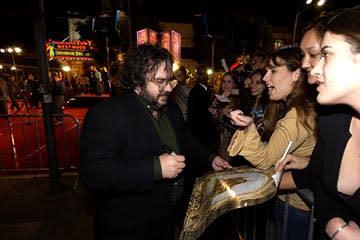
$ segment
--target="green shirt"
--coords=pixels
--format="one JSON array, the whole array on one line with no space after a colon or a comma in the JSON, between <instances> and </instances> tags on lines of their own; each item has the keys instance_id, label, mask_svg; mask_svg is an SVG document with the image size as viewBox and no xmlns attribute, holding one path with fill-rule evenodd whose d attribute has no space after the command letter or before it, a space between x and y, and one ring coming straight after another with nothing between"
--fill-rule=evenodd
<instances>
[{"instance_id":1,"label":"green shirt","mask_svg":"<svg viewBox=\"0 0 360 240\"><path fill-rule=\"evenodd\" d=\"M150 104L147 103L142 97L138 96L141 102L147 110L148 113L159 136L164 147L164 152L179 154L179 149L175 133L171 124L168 117L167 110L166 106L157 112L157 119L152 114L153 110ZM171 198L172 200L172 205L177 205L179 202L183 194L184 184L184 174L180 174L174 179L170 179L173 181L172 194ZM153 160L154 172L154 181L162 179L162 171L159 156L155 156Z\"/></svg>"}]
</instances>

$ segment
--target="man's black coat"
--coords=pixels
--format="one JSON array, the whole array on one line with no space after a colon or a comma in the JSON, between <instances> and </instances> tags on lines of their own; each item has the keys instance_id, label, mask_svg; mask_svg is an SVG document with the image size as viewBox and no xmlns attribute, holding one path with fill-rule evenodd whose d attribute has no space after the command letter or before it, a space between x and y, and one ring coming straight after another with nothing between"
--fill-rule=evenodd
<instances>
[{"instance_id":1,"label":"man's black coat","mask_svg":"<svg viewBox=\"0 0 360 240\"><path fill-rule=\"evenodd\" d=\"M80 178L82 183L93 193L95 200L94 230L96 239L170 239L168 233L167 226L172 225L174 217L170 205L171 190L175 180L165 179L153 181L153 158L164 153L164 147L145 108L134 93L127 93L99 103L88 111L85 118L80 141ZM203 165L209 166L208 158L212 155L211 151L188 134L181 111L176 104L168 103L167 112L179 145L180 153L188 158L195 159Z\"/></svg>"}]
</instances>

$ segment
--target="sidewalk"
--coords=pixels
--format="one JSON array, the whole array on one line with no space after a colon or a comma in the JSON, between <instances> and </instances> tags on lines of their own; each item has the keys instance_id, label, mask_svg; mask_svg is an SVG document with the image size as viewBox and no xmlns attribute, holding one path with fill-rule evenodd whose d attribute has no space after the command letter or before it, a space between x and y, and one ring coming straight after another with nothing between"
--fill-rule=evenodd
<instances>
[{"instance_id":1,"label":"sidewalk","mask_svg":"<svg viewBox=\"0 0 360 240\"><path fill-rule=\"evenodd\" d=\"M79 185L76 186L77 173L67 173L61 177L60 182L68 187L65 192L54 194L49 194L49 178L47 174L37 175L32 174L18 176L0 177L0 239L15 240L72 240L81 239L92 240L92 217L90 207L91 203L86 191Z\"/></svg>"},{"instance_id":2,"label":"sidewalk","mask_svg":"<svg viewBox=\"0 0 360 240\"><path fill-rule=\"evenodd\" d=\"M3 177L0 177L0 240L93 240L92 225L91 198L82 186L77 184L77 173L68 173L62 175L60 182L68 187L66 192L55 194L49 194L49 178L47 174L33 174ZM220 217L210 224L199 240L226 240L243 239L238 231L242 229L243 223L239 222L239 217L243 216L246 212L251 213L250 209L243 209L243 210L231 212ZM267 238L263 237L256 239L273 239L267 235ZM253 224L248 226L253 230ZM261 232L264 229L256 229Z\"/></svg>"},{"instance_id":3,"label":"sidewalk","mask_svg":"<svg viewBox=\"0 0 360 240\"><path fill-rule=\"evenodd\" d=\"M91 202L88 194L81 185L77 184L77 173L69 173L62 176L60 182L68 187L68 191L58 194L49 194L49 178L47 174L36 175L32 174L26 175L4 177L0 177L0 239L13 240L93 240L92 227ZM225 217L222 221L220 218L215 227L209 227L209 229L200 239L205 240L223 240L238 239L235 233L227 230L233 229L233 218Z\"/></svg>"}]
</instances>

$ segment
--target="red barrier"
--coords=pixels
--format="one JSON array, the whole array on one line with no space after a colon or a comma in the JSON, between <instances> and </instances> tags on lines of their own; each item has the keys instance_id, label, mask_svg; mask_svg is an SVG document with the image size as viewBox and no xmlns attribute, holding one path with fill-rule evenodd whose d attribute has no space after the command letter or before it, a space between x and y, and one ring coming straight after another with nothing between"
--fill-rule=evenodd
<instances>
[{"instance_id":1,"label":"red barrier","mask_svg":"<svg viewBox=\"0 0 360 240\"><path fill-rule=\"evenodd\" d=\"M40 114L41 110L37 109L39 113L29 114L7 114L5 119L0 117L0 174L5 175L9 172L29 170L43 170L48 168L48 161L43 116ZM88 108L70 108L64 110L64 123L54 126L58 166L60 168L69 169L78 166L79 162L79 142L81 122Z\"/></svg>"}]
</instances>

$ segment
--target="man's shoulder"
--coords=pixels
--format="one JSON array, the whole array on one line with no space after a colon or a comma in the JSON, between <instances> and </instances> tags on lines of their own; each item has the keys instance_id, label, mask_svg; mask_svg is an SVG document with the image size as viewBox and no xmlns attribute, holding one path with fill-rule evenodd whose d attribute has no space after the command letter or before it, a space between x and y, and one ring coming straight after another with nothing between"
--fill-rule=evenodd
<instances>
[{"instance_id":1,"label":"man's shoulder","mask_svg":"<svg viewBox=\"0 0 360 240\"><path fill-rule=\"evenodd\" d=\"M190 89L190 93L199 93L206 92L206 89L204 87L197 83L198 84L196 84Z\"/></svg>"},{"instance_id":2,"label":"man's shoulder","mask_svg":"<svg viewBox=\"0 0 360 240\"><path fill-rule=\"evenodd\" d=\"M193 87L192 87L188 85L180 85L179 88L179 90L183 92L187 95L189 94Z\"/></svg>"},{"instance_id":3,"label":"man's shoulder","mask_svg":"<svg viewBox=\"0 0 360 240\"><path fill-rule=\"evenodd\" d=\"M121 94L119 95L110 97L109 99L102 101L96 104L93 108L97 110L98 110L102 109L111 111L114 113L127 109L131 108L131 106L133 106L137 100L136 97L131 94Z\"/></svg>"}]
</instances>

